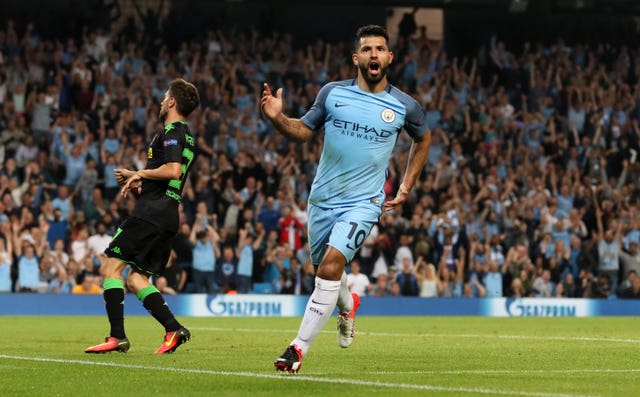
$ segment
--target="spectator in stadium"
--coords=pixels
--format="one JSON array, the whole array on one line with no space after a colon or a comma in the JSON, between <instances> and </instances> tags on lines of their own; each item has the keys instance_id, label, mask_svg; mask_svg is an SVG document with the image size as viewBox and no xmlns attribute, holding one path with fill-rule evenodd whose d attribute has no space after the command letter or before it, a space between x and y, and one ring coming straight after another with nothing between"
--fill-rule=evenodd
<instances>
[{"instance_id":1,"label":"spectator in stadium","mask_svg":"<svg viewBox=\"0 0 640 397\"><path fill-rule=\"evenodd\" d=\"M236 276L237 291L242 294L247 293L251 290L251 284L253 275L254 263L254 251L259 249L265 234L264 228L261 228L257 236L250 229L250 224L246 224L244 228L240 229L237 249L238 263L237 275Z\"/></svg>"},{"instance_id":2,"label":"spectator in stadium","mask_svg":"<svg viewBox=\"0 0 640 397\"><path fill-rule=\"evenodd\" d=\"M418 296L420 291L420 286L416 277L413 271L411 270L413 266L409 258L405 258L402 266L402 270L395 275L395 270L389 274L390 279L398 283L400 287L400 294L403 296ZM390 270L397 269L394 265Z\"/></svg>"},{"instance_id":3,"label":"spectator in stadium","mask_svg":"<svg viewBox=\"0 0 640 397\"><path fill-rule=\"evenodd\" d=\"M408 258L413 270L414 261L413 254L410 246L412 238L408 231L403 231L400 235L398 246L396 250L393 262L393 266L400 268L403 264L405 258Z\"/></svg>"},{"instance_id":4,"label":"spectator in stadium","mask_svg":"<svg viewBox=\"0 0 640 397\"><path fill-rule=\"evenodd\" d=\"M638 248L638 242L634 241L630 241L628 246L628 250L624 250L624 244L621 242L619 253L620 259L623 266L624 272L627 276L627 279L630 271L634 271L636 275L640 272L640 251Z\"/></svg>"},{"instance_id":5,"label":"spectator in stadium","mask_svg":"<svg viewBox=\"0 0 640 397\"><path fill-rule=\"evenodd\" d=\"M364 274L360 272L360 264L357 259L353 259L350 265L350 271L347 275L347 285L350 291L357 294L361 297L366 295L372 288L371 284L368 277Z\"/></svg>"},{"instance_id":6,"label":"spectator in stadium","mask_svg":"<svg viewBox=\"0 0 640 397\"><path fill-rule=\"evenodd\" d=\"M74 277L68 274L65 268L58 268L56 273L56 277L50 281L46 292L49 293L64 294L70 294L75 286L75 281Z\"/></svg>"},{"instance_id":7,"label":"spectator in stadium","mask_svg":"<svg viewBox=\"0 0 640 397\"><path fill-rule=\"evenodd\" d=\"M523 286L522 282L520 278L514 278L511 283L510 294L509 296L513 298L522 298L526 297L526 292Z\"/></svg>"},{"instance_id":8,"label":"spectator in stadium","mask_svg":"<svg viewBox=\"0 0 640 397\"><path fill-rule=\"evenodd\" d=\"M0 293L12 292L11 271L13 260L13 256L11 246L11 235L4 238L0 238ZM8 223L6 221L3 225Z\"/></svg>"},{"instance_id":9,"label":"spectator in stadium","mask_svg":"<svg viewBox=\"0 0 640 397\"><path fill-rule=\"evenodd\" d=\"M435 266L430 263L426 263L423 257L419 257L413 269L413 274L417 282L419 289L418 296L426 298L437 298L443 290L444 286L442 285L441 281L437 275ZM444 254L442 261L446 261L446 257ZM407 257L404 261L408 261ZM400 284L404 286L404 283ZM446 264L444 264L445 268Z\"/></svg>"},{"instance_id":10,"label":"spectator in stadium","mask_svg":"<svg viewBox=\"0 0 640 397\"><path fill-rule=\"evenodd\" d=\"M555 286L551 279L551 273L549 269L544 269L541 275L535 278L532 287L532 291L534 291L537 297L546 298L553 297L555 293Z\"/></svg>"},{"instance_id":11,"label":"spectator in stadium","mask_svg":"<svg viewBox=\"0 0 640 397\"><path fill-rule=\"evenodd\" d=\"M640 278L635 270L631 270L627 273L627 277L625 281L622 285L619 295L620 299L640 299Z\"/></svg>"},{"instance_id":12,"label":"spectator in stadium","mask_svg":"<svg viewBox=\"0 0 640 397\"><path fill-rule=\"evenodd\" d=\"M606 275L609 280L609 287L615 291L618 286L619 259L620 243L621 224L619 223L615 231L608 227L606 231L603 225L603 211L598 207L596 207L597 239L599 260L598 265L599 277Z\"/></svg>"},{"instance_id":13,"label":"spectator in stadium","mask_svg":"<svg viewBox=\"0 0 640 397\"><path fill-rule=\"evenodd\" d=\"M54 216L56 209L60 210L60 221L69 221L74 212L74 208L72 202L72 200L69 194L69 187L64 185L59 186L57 196L52 199L52 206L54 209Z\"/></svg>"},{"instance_id":14,"label":"spectator in stadium","mask_svg":"<svg viewBox=\"0 0 640 397\"><path fill-rule=\"evenodd\" d=\"M219 289L215 279L216 264L221 255L219 244L220 237L216 230L207 222L207 214L199 214L191 229L189 240L192 246L192 275L194 288L196 293L213 293Z\"/></svg>"},{"instance_id":15,"label":"spectator in stadium","mask_svg":"<svg viewBox=\"0 0 640 397\"><path fill-rule=\"evenodd\" d=\"M345 269L379 217L385 196L378 194L383 185L389 158L399 132L404 127L414 140L406 172L395 198L384 203L384 209L391 210L405 202L426 161L430 141L419 105L416 101L388 84L386 73L393 58L388 45L388 36L385 30L378 26L369 25L358 30L355 51L352 57L353 64L357 66L358 79L326 85L317 96L315 105L300 119L289 118L282 113L283 106L282 87L273 95L269 86L265 83L261 106L263 113L280 133L297 142L308 141L313 135L313 130L331 126L326 120L335 116L340 120L360 120L368 125L377 125L377 154L371 157L367 139L374 137L347 132L349 124L337 125L325 131L327 137L310 197L309 217L310 231L312 263L318 266L315 289L308 303L299 333L283 354L274 364L278 370L297 372L301 364L302 358L332 313L327 307L332 308L337 304L342 322L338 328L341 347L349 347L354 337L353 320L359 299L347 291ZM377 95L383 95L400 107L395 111L377 100ZM367 115L354 112L354 101L366 103ZM371 170L367 178L362 177L362 162ZM353 207L353 202L362 202L357 211ZM405 117L398 118L396 112L401 109ZM329 215L339 208L342 215ZM334 94L339 92L347 97L336 98ZM388 130L394 131L388 134L379 132ZM322 225L315 220L325 219ZM340 180L349 182L339 184Z\"/></svg>"},{"instance_id":16,"label":"spectator in stadium","mask_svg":"<svg viewBox=\"0 0 640 397\"><path fill-rule=\"evenodd\" d=\"M100 279L95 277L92 273L86 272L83 276L81 282L73 287L71 291L72 294L101 294L103 291L98 284Z\"/></svg>"},{"instance_id":17,"label":"spectator in stadium","mask_svg":"<svg viewBox=\"0 0 640 397\"><path fill-rule=\"evenodd\" d=\"M282 215L279 221L280 237L280 244L284 243L289 244L290 248L296 251L302 248L301 236L303 232L304 226L293 214L292 206L287 204L283 206L281 213Z\"/></svg>"},{"instance_id":18,"label":"spectator in stadium","mask_svg":"<svg viewBox=\"0 0 640 397\"><path fill-rule=\"evenodd\" d=\"M437 270L439 280L442 286L442 291L438 296L445 297L460 297L463 295L464 287L464 276L466 256L464 248L461 246L459 255L461 259L456 263L456 272L451 272L448 267L441 262Z\"/></svg>"},{"instance_id":19,"label":"spectator in stadium","mask_svg":"<svg viewBox=\"0 0 640 397\"><path fill-rule=\"evenodd\" d=\"M20 226L16 223L12 224L13 237L12 247L14 247L18 270L18 279L16 289L21 292L38 292L40 285L40 259L47 244L46 240L46 233L42 233L43 237L38 243L27 229L19 232Z\"/></svg>"},{"instance_id":20,"label":"spectator in stadium","mask_svg":"<svg viewBox=\"0 0 640 397\"><path fill-rule=\"evenodd\" d=\"M390 285L389 280L387 274L380 274L373 285L368 295L369 296L381 297L382 296L390 296Z\"/></svg>"},{"instance_id":21,"label":"spectator in stadium","mask_svg":"<svg viewBox=\"0 0 640 397\"><path fill-rule=\"evenodd\" d=\"M238 260L235 254L235 246L227 245L222 247L222 254L215 272L215 280L222 293L229 293L231 290L233 294L237 294L236 286L237 286L236 278L238 266Z\"/></svg>"},{"instance_id":22,"label":"spectator in stadium","mask_svg":"<svg viewBox=\"0 0 640 397\"><path fill-rule=\"evenodd\" d=\"M88 243L89 235L88 227L83 221L79 226L75 238L72 237L70 248L71 257L77 262L83 262L85 258L90 257L91 253Z\"/></svg>"}]
</instances>

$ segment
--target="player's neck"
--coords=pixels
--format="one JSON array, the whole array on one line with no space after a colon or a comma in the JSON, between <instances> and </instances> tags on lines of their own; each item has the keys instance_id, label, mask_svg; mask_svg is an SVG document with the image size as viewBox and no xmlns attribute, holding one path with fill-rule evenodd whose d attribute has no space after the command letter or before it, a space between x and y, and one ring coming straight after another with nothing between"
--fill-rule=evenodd
<instances>
[{"instance_id":1,"label":"player's neck","mask_svg":"<svg viewBox=\"0 0 640 397\"><path fill-rule=\"evenodd\" d=\"M378 93L383 91L387 88L388 82L386 76L379 82L373 84L369 84L366 80L359 75L357 79L357 83L358 87L364 91L371 93Z\"/></svg>"},{"instance_id":2,"label":"player's neck","mask_svg":"<svg viewBox=\"0 0 640 397\"><path fill-rule=\"evenodd\" d=\"M166 119L164 123L165 126L177 121L185 121L185 117L182 116L178 113L174 111L169 111L167 115Z\"/></svg>"}]
</instances>

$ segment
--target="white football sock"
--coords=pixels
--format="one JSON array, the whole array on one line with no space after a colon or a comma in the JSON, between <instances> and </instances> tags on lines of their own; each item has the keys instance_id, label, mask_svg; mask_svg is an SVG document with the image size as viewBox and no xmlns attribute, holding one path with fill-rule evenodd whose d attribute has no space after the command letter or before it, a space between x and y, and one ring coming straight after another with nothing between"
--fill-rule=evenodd
<instances>
[{"instance_id":1,"label":"white football sock","mask_svg":"<svg viewBox=\"0 0 640 397\"><path fill-rule=\"evenodd\" d=\"M342 275L337 305L339 313L347 313L351 311L353 307L353 297L351 292L349 291L347 283L347 275L344 271Z\"/></svg>"},{"instance_id":2,"label":"white football sock","mask_svg":"<svg viewBox=\"0 0 640 397\"><path fill-rule=\"evenodd\" d=\"M304 356L307 351L332 314L337 302L338 298L341 281L326 280L316 277L315 282L315 288L308 301L300 328L297 337L290 343L298 345Z\"/></svg>"}]
</instances>

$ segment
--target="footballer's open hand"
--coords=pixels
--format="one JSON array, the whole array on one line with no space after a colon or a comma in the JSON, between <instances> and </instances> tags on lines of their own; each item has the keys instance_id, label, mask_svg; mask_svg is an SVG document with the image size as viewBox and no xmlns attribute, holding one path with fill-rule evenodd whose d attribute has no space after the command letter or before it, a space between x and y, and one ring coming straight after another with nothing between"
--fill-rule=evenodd
<instances>
[{"instance_id":1,"label":"footballer's open hand","mask_svg":"<svg viewBox=\"0 0 640 397\"><path fill-rule=\"evenodd\" d=\"M142 178L138 173L134 173L132 176L127 179L124 185L121 190L121 195L126 198L131 190L139 195L142 191Z\"/></svg>"}]
</instances>

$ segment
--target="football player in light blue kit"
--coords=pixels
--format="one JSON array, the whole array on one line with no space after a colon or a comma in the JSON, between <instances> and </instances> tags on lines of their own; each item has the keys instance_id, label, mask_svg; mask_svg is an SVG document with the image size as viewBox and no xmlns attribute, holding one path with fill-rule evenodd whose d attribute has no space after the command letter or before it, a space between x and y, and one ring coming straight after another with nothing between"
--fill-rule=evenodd
<instances>
[{"instance_id":1,"label":"football player in light blue kit","mask_svg":"<svg viewBox=\"0 0 640 397\"><path fill-rule=\"evenodd\" d=\"M261 105L263 113L280 133L294 141L303 142L311 138L314 132L324 127L324 145L317 172L312 184L309 200L308 232L313 266L317 266L315 288L308 302L298 334L285 351L274 363L276 369L294 373L300 369L303 357L337 305L338 309L338 342L341 347L349 347L355 334L354 319L360 299L347 288L345 268L362 244L383 211L392 209L405 202L426 161L430 144L430 133L423 119L423 111L415 100L388 83L386 73L394 57L388 46L388 34L384 28L374 25L360 27L356 34L355 51L351 58L357 69L357 79L330 83L321 89L311 109L300 119L292 119L282 113L283 105L281 88L273 95L269 86L265 84ZM389 160L399 133L404 128L413 140L406 171L395 198L386 201L383 188Z\"/></svg>"}]
</instances>

